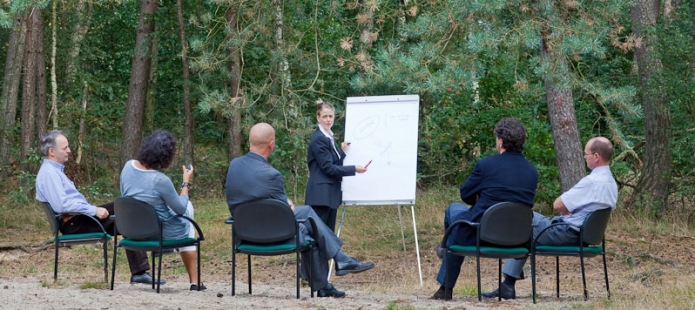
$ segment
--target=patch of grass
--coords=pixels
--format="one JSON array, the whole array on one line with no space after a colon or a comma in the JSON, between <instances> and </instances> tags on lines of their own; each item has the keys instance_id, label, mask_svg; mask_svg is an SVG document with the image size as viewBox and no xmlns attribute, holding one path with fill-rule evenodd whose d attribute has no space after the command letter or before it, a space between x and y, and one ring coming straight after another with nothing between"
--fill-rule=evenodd
<instances>
[{"instance_id":1,"label":"patch of grass","mask_svg":"<svg viewBox=\"0 0 695 310\"><path fill-rule=\"evenodd\" d=\"M102 281L103 282L85 282L79 285L80 289L110 289L110 284Z\"/></svg>"}]
</instances>

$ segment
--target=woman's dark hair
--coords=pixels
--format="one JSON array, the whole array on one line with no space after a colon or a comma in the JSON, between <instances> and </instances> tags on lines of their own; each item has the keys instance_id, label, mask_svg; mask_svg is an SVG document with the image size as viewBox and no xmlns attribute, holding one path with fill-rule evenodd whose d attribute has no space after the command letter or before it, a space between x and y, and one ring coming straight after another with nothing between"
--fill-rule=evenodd
<instances>
[{"instance_id":1,"label":"woman's dark hair","mask_svg":"<svg viewBox=\"0 0 695 310\"><path fill-rule=\"evenodd\" d=\"M137 160L148 168L159 170L166 168L172 163L176 150L176 138L169 131L158 129L147 136L143 141L139 149Z\"/></svg>"},{"instance_id":2,"label":"woman's dark hair","mask_svg":"<svg viewBox=\"0 0 695 310\"><path fill-rule=\"evenodd\" d=\"M495 127L494 132L496 137L502 140L502 147L507 151L522 152L526 137L526 131L522 123L517 118L502 118Z\"/></svg>"}]
</instances>

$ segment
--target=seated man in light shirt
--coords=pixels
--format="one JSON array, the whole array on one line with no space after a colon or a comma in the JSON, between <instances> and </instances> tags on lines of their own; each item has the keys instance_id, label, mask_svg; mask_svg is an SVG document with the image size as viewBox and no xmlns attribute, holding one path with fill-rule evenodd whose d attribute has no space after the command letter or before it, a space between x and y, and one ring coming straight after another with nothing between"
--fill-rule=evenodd
<instances>
[{"instance_id":1,"label":"seated man in light shirt","mask_svg":"<svg viewBox=\"0 0 695 310\"><path fill-rule=\"evenodd\" d=\"M53 130L43 136L40 142L40 151L44 159L36 178L36 200L48 203L56 213L63 214L61 219L63 222L60 228L61 233L66 234L97 232L101 232L99 225L86 216L90 215L99 220L108 233L113 234L116 222L108 216L114 213L114 207L113 202L99 206L90 205L86 199L76 188L74 184L64 173L64 165L68 160L71 150L66 136L61 130ZM152 276L146 271L150 269L146 252L126 250L126 254L131 272L131 283L137 283L152 284L153 280ZM167 282L161 279L161 285ZM86 215L82 215L73 213L81 213Z\"/></svg>"}]
</instances>

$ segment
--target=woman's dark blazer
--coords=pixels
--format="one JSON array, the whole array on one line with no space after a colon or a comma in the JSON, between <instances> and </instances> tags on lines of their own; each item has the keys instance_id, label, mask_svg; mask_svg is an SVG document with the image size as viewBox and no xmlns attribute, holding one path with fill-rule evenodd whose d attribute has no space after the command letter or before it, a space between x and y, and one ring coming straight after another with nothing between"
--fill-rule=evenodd
<instances>
[{"instance_id":1,"label":"woman's dark blazer","mask_svg":"<svg viewBox=\"0 0 695 310\"><path fill-rule=\"evenodd\" d=\"M313 206L327 206L334 209L338 208L342 201L342 195L341 184L343 176L351 176L355 175L355 166L343 166L343 161L346 155L340 147L333 148L331 139L325 136L317 126L317 128L310 141L307 154L307 162L310 173L305 195L305 204ZM341 156L339 157L335 150L337 150Z\"/></svg>"}]
</instances>

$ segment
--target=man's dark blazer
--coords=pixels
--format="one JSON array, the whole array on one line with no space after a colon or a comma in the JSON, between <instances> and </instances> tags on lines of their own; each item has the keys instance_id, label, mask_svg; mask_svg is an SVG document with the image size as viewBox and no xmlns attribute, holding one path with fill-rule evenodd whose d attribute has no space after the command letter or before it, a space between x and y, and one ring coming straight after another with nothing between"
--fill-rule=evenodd
<instances>
[{"instance_id":1,"label":"man's dark blazer","mask_svg":"<svg viewBox=\"0 0 695 310\"><path fill-rule=\"evenodd\" d=\"M249 152L246 154L236 158L231 161L227 174L225 190L228 205L232 214L233 208L242 203L267 198L275 199L287 203L287 197L285 191L284 179L281 173L270 165L264 157L257 153Z\"/></svg>"},{"instance_id":2,"label":"man's dark blazer","mask_svg":"<svg viewBox=\"0 0 695 310\"><path fill-rule=\"evenodd\" d=\"M351 176L355 175L355 166L343 166L343 161L346 155L339 146L335 148L331 139L327 137L317 128L310 141L307 153L307 162L310 174L305 194L305 204L313 206L327 206L336 210L342 202L342 195L341 184L343 176ZM336 149L340 155L339 158Z\"/></svg>"},{"instance_id":3,"label":"man's dark blazer","mask_svg":"<svg viewBox=\"0 0 695 310\"><path fill-rule=\"evenodd\" d=\"M450 221L464 220L475 222L479 222L484 212L491 206L497 203L508 201L523 203L532 207L538 180L538 174L536 168L518 152L507 151L500 154L481 159L476 165L472 173L460 187L460 195L463 202L472 206L468 211L461 213ZM467 245L475 245L475 230L467 226L459 226L453 233L456 244Z\"/></svg>"}]
</instances>

